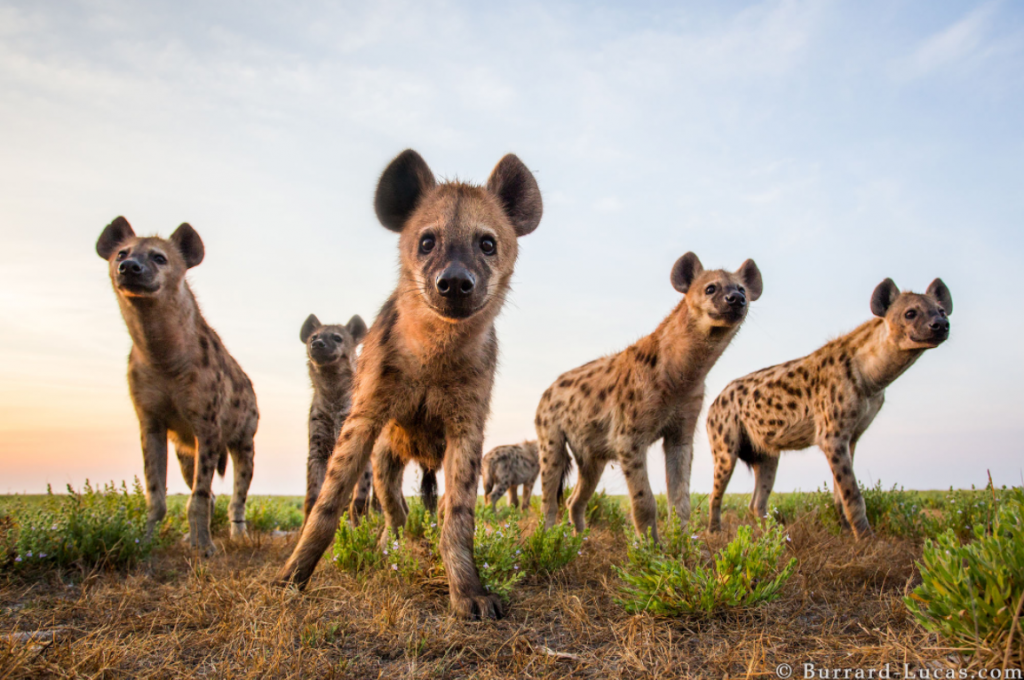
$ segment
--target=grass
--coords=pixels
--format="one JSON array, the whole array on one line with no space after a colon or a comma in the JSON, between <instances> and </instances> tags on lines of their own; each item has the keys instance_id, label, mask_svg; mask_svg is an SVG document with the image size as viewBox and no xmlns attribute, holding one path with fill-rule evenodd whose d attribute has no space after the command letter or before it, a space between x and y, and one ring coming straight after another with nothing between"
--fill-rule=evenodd
<instances>
[{"instance_id":1,"label":"grass","mask_svg":"<svg viewBox=\"0 0 1024 680\"><path fill-rule=\"evenodd\" d=\"M483 535L476 557L501 571L533 537L548 569L512 560L513 573L527 571L506 590L509 617L497 622L473 623L456 620L449 612L447 584L432 550L437 532L430 516L410 505L414 518L399 546L403 566L388 559L354 572L332 566L331 550L303 594L266 585L294 546L294 536L275 536L270 529L294 525L295 498L254 498L260 524L248 542L229 542L226 525L216 525L215 541L221 549L212 559L198 561L178 539L159 544L147 558L118 568L25 571L5 566L0 572L0 678L71 677L379 677L445 678L564 677L773 677L778 663L814 663L819 668L923 667L1000 666L992 650L957 656L956 644L919 624L903 600L922 583L926 531L951 531L952 540L977 542L994 527L993 494L988 490L943 493L895 492L879 487L878 503L888 503L894 522L876 521L878 538L860 543L838 532L830 493L774 494L771 503L789 538L776 564L793 570L765 602L682 617L631 612L620 603L625 583L618 570L629 566L631 524L613 507L621 498L603 497L593 515L586 541L574 555L564 533L536 539L537 512L500 509L496 517L480 516ZM689 527L662 526L663 550L685 558L686 542L697 534L702 568L716 569L715 555L727 570L747 561L728 559L749 547L763 529L746 515L747 496L726 496L723 532L706 534L707 502L695 497L693 521ZM0 539L8 549L25 512L55 499L19 496L0 498ZM9 642L7 633L51 632L52 642ZM909 500L927 520L908 526L899 504ZM750 579L753 587L773 578L767 571ZM178 529L173 512L164 529L173 536ZM1010 644L1020 664L1021 636Z\"/></svg>"}]
</instances>

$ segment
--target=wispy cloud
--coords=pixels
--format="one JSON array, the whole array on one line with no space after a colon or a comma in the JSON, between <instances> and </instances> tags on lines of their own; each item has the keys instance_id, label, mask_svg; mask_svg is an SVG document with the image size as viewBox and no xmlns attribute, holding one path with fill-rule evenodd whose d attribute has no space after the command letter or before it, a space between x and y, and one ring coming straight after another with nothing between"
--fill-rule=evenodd
<instances>
[{"instance_id":1,"label":"wispy cloud","mask_svg":"<svg viewBox=\"0 0 1024 680\"><path fill-rule=\"evenodd\" d=\"M989 49L985 39L991 28L999 2L988 2L969 12L951 25L924 39L912 53L898 62L895 69L897 78L909 80L927 76L941 70L956 66L985 55Z\"/></svg>"}]
</instances>

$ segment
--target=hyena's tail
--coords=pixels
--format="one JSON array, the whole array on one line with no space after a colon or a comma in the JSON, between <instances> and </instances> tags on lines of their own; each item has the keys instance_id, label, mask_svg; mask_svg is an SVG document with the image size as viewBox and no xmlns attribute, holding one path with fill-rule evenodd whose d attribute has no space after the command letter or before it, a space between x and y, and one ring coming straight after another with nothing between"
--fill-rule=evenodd
<instances>
[{"instance_id":1,"label":"hyena's tail","mask_svg":"<svg viewBox=\"0 0 1024 680\"><path fill-rule=\"evenodd\" d=\"M420 496L425 508L432 513L437 513L437 485L436 472L422 467L422 474L420 492Z\"/></svg>"},{"instance_id":2,"label":"hyena's tail","mask_svg":"<svg viewBox=\"0 0 1024 680\"><path fill-rule=\"evenodd\" d=\"M489 465L484 465L483 475L483 487L485 500L489 499L494 485L494 481L491 468Z\"/></svg>"},{"instance_id":3,"label":"hyena's tail","mask_svg":"<svg viewBox=\"0 0 1024 680\"><path fill-rule=\"evenodd\" d=\"M564 433L560 432L555 438L554 445L550 453L553 460L553 465L560 469L557 491L557 500L560 506L563 500L565 487L572 470L573 461L568 451L566 438Z\"/></svg>"},{"instance_id":4,"label":"hyena's tail","mask_svg":"<svg viewBox=\"0 0 1024 680\"><path fill-rule=\"evenodd\" d=\"M221 454L218 460L217 467L217 471L221 477L225 476L228 459L228 453L225 449Z\"/></svg>"}]
</instances>

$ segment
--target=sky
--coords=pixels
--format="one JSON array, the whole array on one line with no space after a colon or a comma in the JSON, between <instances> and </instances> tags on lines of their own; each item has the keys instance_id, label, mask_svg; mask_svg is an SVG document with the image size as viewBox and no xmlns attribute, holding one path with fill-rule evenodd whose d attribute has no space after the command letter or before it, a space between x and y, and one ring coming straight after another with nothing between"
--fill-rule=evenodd
<instances>
[{"instance_id":1,"label":"sky","mask_svg":"<svg viewBox=\"0 0 1024 680\"><path fill-rule=\"evenodd\" d=\"M919 489L982 486L989 470L997 484L1021 484L1024 474L1024 318L1015 306L1024 253L1024 7L1015 2L524 2L23 2L0 3L0 494L143 476L138 430L124 377L130 342L94 241L114 216L125 215L138 233L168 235L180 222L190 222L205 242L206 259L188 275L204 313L255 384L261 415L252 493L303 494L310 387L298 329L311 312L325 322L343 322L357 312L370 322L397 281L397 237L376 222L371 203L379 172L405 147L419 150L438 177L483 183L500 156L514 151L535 174L545 201L538 231L522 239L512 292L498 322L501 354L485 448L534 437L532 420L541 392L566 370L623 348L653 330L680 299L668 280L675 259L693 250L707 267L735 269L748 257L761 267L765 291L707 381L708 402L733 378L807 353L870 318L870 292L887 276L902 288L923 291L936 276L948 285L955 303L950 340L924 356L887 391L886 405L858 446L855 470L861 481ZM830 478L825 457L814 449L783 454L775 490L816 489ZM702 420L695 439L692 491L709 492L713 468ZM649 453L652 487L665 490L663 456L658 444ZM608 469L601 485L614 494L626 489L619 469ZM728 490L750 491L753 477L741 466ZM173 464L167 481L171 493L187 489ZM230 473L214 490L230 492Z\"/></svg>"}]
</instances>

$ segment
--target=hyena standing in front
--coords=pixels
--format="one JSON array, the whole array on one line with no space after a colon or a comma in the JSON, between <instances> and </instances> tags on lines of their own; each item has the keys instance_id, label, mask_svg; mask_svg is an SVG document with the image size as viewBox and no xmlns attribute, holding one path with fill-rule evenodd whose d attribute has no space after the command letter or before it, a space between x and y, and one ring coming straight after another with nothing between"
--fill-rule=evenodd
<instances>
[{"instance_id":1,"label":"hyena standing in front","mask_svg":"<svg viewBox=\"0 0 1024 680\"><path fill-rule=\"evenodd\" d=\"M501 616L501 601L482 587L473 559L474 510L477 497L484 431L497 359L497 341L494 322L507 292L517 254L517 239L538 227L542 211L541 197L533 176L515 155L506 155L496 166L484 188L452 181L437 185L428 166L416 152L407 150L394 159L381 176L375 198L375 210L383 226L400 233L400 272L398 285L368 332L356 372L352 410L344 424L328 466L324 485L292 554L276 579L304 587L333 537L341 513L372 454L375 487L389 528L403 528L407 514L401 494L402 471L414 459L430 471L443 465L446 483L440 550L448 577L453 611L465 618Z\"/></svg>"},{"instance_id":2,"label":"hyena standing in front","mask_svg":"<svg viewBox=\"0 0 1024 680\"><path fill-rule=\"evenodd\" d=\"M211 488L214 471L224 474L229 453L233 459L234 485L229 511L232 538L245 535L245 503L253 472L253 440L259 417L252 383L202 316L186 279L186 270L203 262L205 246L190 224L181 224L169 239L137 237L128 222L120 216L104 229L96 244L97 253L109 262L109 274L133 344L129 357L128 381L131 397L140 423L148 510L147 534L152 534L166 512L167 440L171 436L185 481L192 491L187 507L191 545L208 555L215 552L210 533L213 496Z\"/></svg>"},{"instance_id":3,"label":"hyena standing in front","mask_svg":"<svg viewBox=\"0 0 1024 680\"><path fill-rule=\"evenodd\" d=\"M827 456L834 478L834 503L843 527L861 537L871 534L863 499L852 470L855 445L883 406L885 388L906 371L927 349L935 348L947 339L950 327L947 316L952 313L952 300L948 289L940 279L934 279L924 295L900 291L891 279L884 280L873 292L870 308L877 317L805 357L758 371L730 383L709 408L707 430L716 465L709 526L712 531L719 529L721 521L721 502L738 458L754 470L755 488L749 508L760 516L765 516L781 452L818 445Z\"/></svg>"},{"instance_id":4,"label":"hyena standing in front","mask_svg":"<svg viewBox=\"0 0 1024 680\"><path fill-rule=\"evenodd\" d=\"M753 260L747 260L734 274L723 270L705 271L696 255L688 252L675 263L671 275L672 286L685 297L652 334L641 339L621 353L595 360L560 376L541 398L535 420L541 456L543 509L548 528L556 522L558 505L571 463L566 447L567 443L579 466L579 480L568 504L569 514L578 533L585 528L585 509L608 461L620 462L631 498L634 525L638 533L657 539L656 504L647 475L647 449L659 439L663 440L670 502L684 525L690 518L689 492L693 436L704 396L704 378L737 332L747 313L747 302L757 300L762 292L761 274Z\"/></svg>"}]
</instances>

